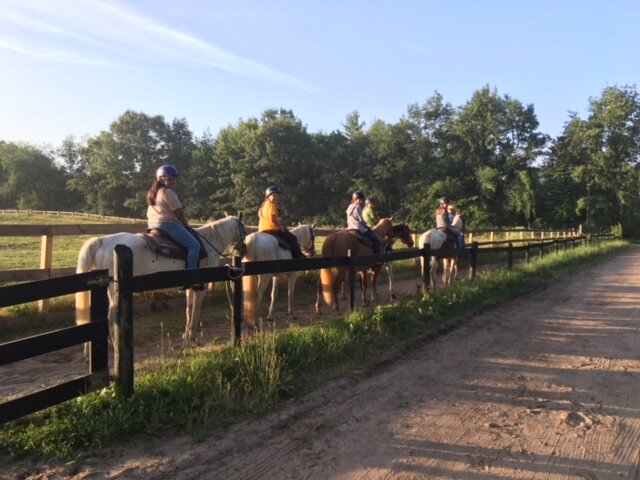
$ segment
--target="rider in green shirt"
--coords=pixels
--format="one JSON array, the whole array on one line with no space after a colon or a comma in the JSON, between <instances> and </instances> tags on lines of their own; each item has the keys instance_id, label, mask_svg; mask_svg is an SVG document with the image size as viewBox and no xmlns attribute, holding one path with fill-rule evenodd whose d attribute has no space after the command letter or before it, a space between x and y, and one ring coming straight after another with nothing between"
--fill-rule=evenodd
<instances>
[{"instance_id":1,"label":"rider in green shirt","mask_svg":"<svg viewBox=\"0 0 640 480\"><path fill-rule=\"evenodd\" d=\"M368 227L372 228L378 224L379 218L375 211L376 203L375 199L371 198L368 198L365 203L365 207L363 210L363 217Z\"/></svg>"}]
</instances>

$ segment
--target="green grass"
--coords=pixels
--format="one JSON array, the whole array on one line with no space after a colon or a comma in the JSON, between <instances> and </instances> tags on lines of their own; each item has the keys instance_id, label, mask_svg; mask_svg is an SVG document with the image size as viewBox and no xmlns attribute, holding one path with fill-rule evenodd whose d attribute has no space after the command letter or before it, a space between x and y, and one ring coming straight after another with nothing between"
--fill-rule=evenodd
<instances>
[{"instance_id":1,"label":"green grass","mask_svg":"<svg viewBox=\"0 0 640 480\"><path fill-rule=\"evenodd\" d=\"M391 306L382 306L356 312L324 324L301 328L295 327L283 332L259 336L239 347L212 345L167 361L150 364L136 372L136 393L131 399L122 399L113 387L58 405L0 428L0 452L18 456L70 458L135 435L167 435L177 432L187 432L200 440L212 431L237 420L272 410L282 400L305 393L328 379L375 364L392 348L418 336L448 328L457 315L479 312L505 300L523 294L626 246L624 242L617 241L573 250L517 267L510 271L481 272L475 281L460 282L449 288L439 290L427 298L415 296Z\"/></svg>"},{"instance_id":2,"label":"green grass","mask_svg":"<svg viewBox=\"0 0 640 480\"><path fill-rule=\"evenodd\" d=\"M40 267L41 237L0 237L0 270L29 269L36 269ZM102 224L125 223L124 221L109 220L93 217L34 214L30 215L22 214L2 214L0 218L0 225L51 225L74 224ZM79 250L86 239L90 238L90 234L86 236L56 236L54 240L52 268L60 268L75 267Z\"/></svg>"}]
</instances>

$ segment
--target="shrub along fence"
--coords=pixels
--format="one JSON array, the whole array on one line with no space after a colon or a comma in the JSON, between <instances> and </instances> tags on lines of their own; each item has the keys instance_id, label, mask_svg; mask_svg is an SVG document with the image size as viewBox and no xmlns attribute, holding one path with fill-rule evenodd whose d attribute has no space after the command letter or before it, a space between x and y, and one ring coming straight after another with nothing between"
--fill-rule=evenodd
<instances>
[{"instance_id":1,"label":"shrub along fence","mask_svg":"<svg viewBox=\"0 0 640 480\"><path fill-rule=\"evenodd\" d=\"M440 249L432 250L428 244L421 248L402 249L395 252L364 256L320 257L301 259L262 261L241 263L240 257L235 257L231 266L156 273L142 276L133 276L133 254L127 246L118 245L115 250L115 279L117 302L114 330L114 371L117 390L126 397L134 393L133 336L133 293L162 289L179 288L187 284L231 281L233 291L231 306L232 313L231 332L232 342L239 344L242 334L242 310L243 300L242 277L248 275L272 274L340 267L349 269L349 309L354 310L355 268L374 264L423 257L421 275L423 283L427 289L430 272L429 257L469 256L469 279L475 278L479 254L502 252L507 254L507 268L513 267L513 251L525 251L528 261L530 249L539 249L539 256L543 257L545 249L573 248L584 243L614 238L611 234L553 239L514 247L515 241L508 241L506 246L481 249L477 241L465 250ZM107 351L108 326L107 271L97 271L53 280L40 281L0 288L0 307L19 304L43 298L90 290L92 295L92 321L87 325L72 327L0 345L0 366L85 342L91 342L90 374L71 382L0 404L0 424L107 385L109 381Z\"/></svg>"}]
</instances>

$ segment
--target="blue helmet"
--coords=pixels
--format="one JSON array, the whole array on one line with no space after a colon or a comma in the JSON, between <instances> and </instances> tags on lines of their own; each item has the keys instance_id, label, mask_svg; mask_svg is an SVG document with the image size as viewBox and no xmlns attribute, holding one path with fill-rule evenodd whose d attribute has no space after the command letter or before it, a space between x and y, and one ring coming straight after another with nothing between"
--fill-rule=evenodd
<instances>
[{"instance_id":1,"label":"blue helmet","mask_svg":"<svg viewBox=\"0 0 640 480\"><path fill-rule=\"evenodd\" d=\"M156 170L156 178L159 178L165 176L179 176L179 174L177 168L173 166L169 165L163 165Z\"/></svg>"},{"instance_id":2,"label":"blue helmet","mask_svg":"<svg viewBox=\"0 0 640 480\"><path fill-rule=\"evenodd\" d=\"M445 196L441 198L440 199L440 203L443 204L447 204L451 203L449 197Z\"/></svg>"}]
</instances>

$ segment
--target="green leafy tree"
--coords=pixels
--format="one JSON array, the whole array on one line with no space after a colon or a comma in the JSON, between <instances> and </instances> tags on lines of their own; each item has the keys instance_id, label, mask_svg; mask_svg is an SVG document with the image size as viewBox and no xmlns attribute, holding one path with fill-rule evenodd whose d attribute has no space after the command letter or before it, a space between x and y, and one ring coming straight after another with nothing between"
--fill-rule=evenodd
<instances>
[{"instance_id":1,"label":"green leafy tree","mask_svg":"<svg viewBox=\"0 0 640 480\"><path fill-rule=\"evenodd\" d=\"M85 196L88 210L103 214L138 217L143 216L146 209L144 197L155 175L155 171L160 165L169 164L176 166L183 177L187 177L191 166L192 138L185 120L174 120L172 124L167 124L162 116L149 116L143 113L127 111L111 124L110 129L92 138L80 149L77 170L81 175L75 176L71 185Z\"/></svg>"},{"instance_id":2,"label":"green leafy tree","mask_svg":"<svg viewBox=\"0 0 640 480\"><path fill-rule=\"evenodd\" d=\"M66 188L67 179L64 170L55 164L54 160L35 147L29 145L0 142L0 172L2 179L0 186L0 204L5 208L49 210L60 210L65 209L71 205Z\"/></svg>"}]
</instances>

